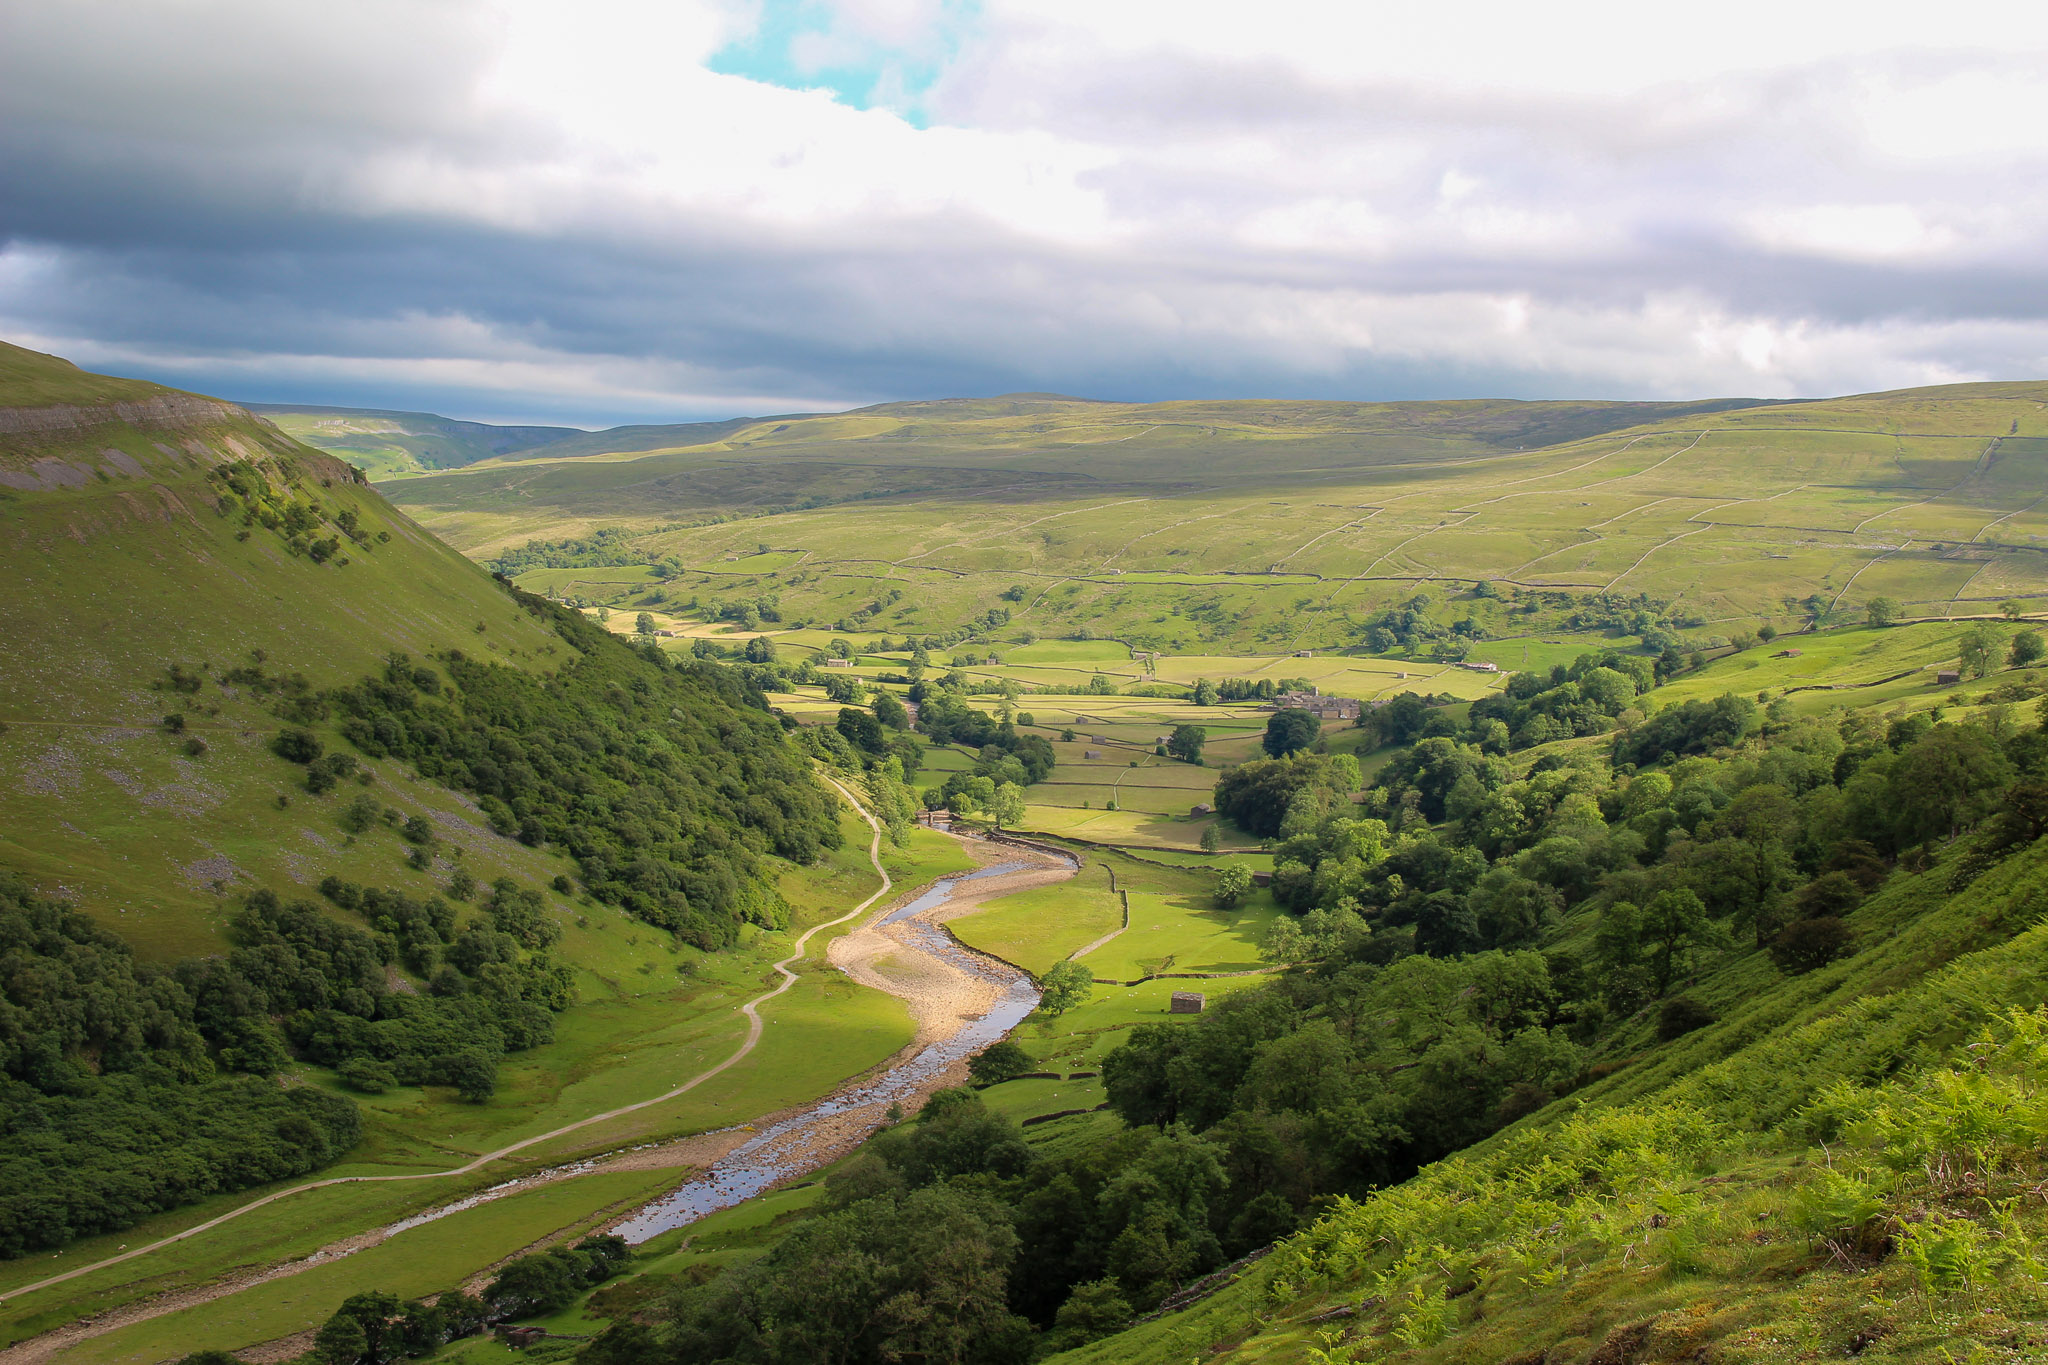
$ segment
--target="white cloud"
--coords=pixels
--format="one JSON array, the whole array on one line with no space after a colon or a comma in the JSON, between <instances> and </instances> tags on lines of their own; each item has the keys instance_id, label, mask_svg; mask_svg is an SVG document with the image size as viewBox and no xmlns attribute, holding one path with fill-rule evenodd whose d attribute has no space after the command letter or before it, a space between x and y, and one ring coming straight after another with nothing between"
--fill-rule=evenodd
<instances>
[{"instance_id":1,"label":"white cloud","mask_svg":"<svg viewBox=\"0 0 2048 1365\"><path fill-rule=\"evenodd\" d=\"M837 0L806 8L792 71L872 65L880 104L909 105L908 68L944 61L924 129L891 111L707 69L715 54L772 30L771 0L458 0L285 7L266 0L98 0L92 7L9 5L0 90L0 318L37 334L78 339L181 375L409 383L693 411L1031 386L1142 396L1211 393L1806 393L2038 370L2048 349L2048 9L1979 3L1865 5L1856 13L1744 0L1708 12L1614 2L1400 4L1346 0L989 0L977 10L940 0Z\"/></svg>"}]
</instances>

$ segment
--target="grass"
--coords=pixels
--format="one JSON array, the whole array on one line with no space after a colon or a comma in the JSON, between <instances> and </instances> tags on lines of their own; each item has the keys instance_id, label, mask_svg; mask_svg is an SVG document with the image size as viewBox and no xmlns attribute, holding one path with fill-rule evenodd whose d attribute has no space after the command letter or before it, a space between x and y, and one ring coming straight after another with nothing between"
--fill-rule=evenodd
<instances>
[{"instance_id":1,"label":"grass","mask_svg":"<svg viewBox=\"0 0 2048 1365\"><path fill-rule=\"evenodd\" d=\"M1131 879L1138 888L1131 891L1131 927L1118 938L1080 959L1098 979L1129 980L1160 973L1230 973L1252 971L1266 966L1257 949L1279 908L1265 892L1256 893L1237 909L1226 911L1214 908L1209 891L1210 879L1197 873L1176 874L1149 868Z\"/></svg>"},{"instance_id":2,"label":"grass","mask_svg":"<svg viewBox=\"0 0 2048 1365\"><path fill-rule=\"evenodd\" d=\"M206 1349L230 1349L318 1327L349 1294L372 1286L408 1298L437 1292L480 1272L531 1243L593 1225L607 1209L622 1211L676 1180L675 1171L640 1171L591 1176L554 1183L457 1213L398 1234L379 1245L251 1291L155 1318L81 1343L65 1353L64 1360L102 1365L139 1365Z\"/></svg>"},{"instance_id":3,"label":"grass","mask_svg":"<svg viewBox=\"0 0 2048 1365\"><path fill-rule=\"evenodd\" d=\"M61 358L0 341L0 401L9 406L32 407L60 404L90 404L139 401L179 392L153 383L90 373Z\"/></svg>"},{"instance_id":4,"label":"grass","mask_svg":"<svg viewBox=\"0 0 2048 1365\"><path fill-rule=\"evenodd\" d=\"M762 1010L768 1027L750 1059L677 1100L543 1144L464 1180L335 1187L282 1201L215 1232L0 1307L0 1342L17 1339L78 1316L256 1264L302 1255L352 1231L369 1229L526 1170L622 1145L705 1131L800 1103L886 1058L909 1041L913 1029L902 1003L821 967L826 942L843 928L813 938L799 984ZM603 989L559 1017L557 1042L507 1060L497 1096L486 1106L459 1105L443 1092L400 1089L366 1102L367 1136L346 1161L321 1175L383 1173L455 1166L476 1153L669 1088L728 1053L745 1031L735 1005L760 991L766 962L787 954L788 934L756 934L741 951L718 956L656 949L654 931L621 919L600 929L588 911L585 924L570 928L559 950ZM850 815L845 846L818 867L786 871L781 888L797 909L796 929L836 916L875 887ZM81 1241L53 1257L0 1265L0 1286L28 1282L203 1221L266 1191L256 1190L175 1211L118 1234ZM970 865L954 841L920 829L906 847L885 853L885 864L905 890ZM297 1276L231 1296L238 1313L268 1314L276 1293L296 1303ZM376 1278L381 1262L359 1255L335 1264L343 1291L387 1286ZM484 1264L504 1252L504 1243L485 1240L475 1246ZM572 1190L587 1182L580 1178L547 1188ZM678 959L691 964L688 978L676 976ZM652 974L630 967L638 961L657 964Z\"/></svg>"},{"instance_id":5,"label":"grass","mask_svg":"<svg viewBox=\"0 0 2048 1365\"><path fill-rule=\"evenodd\" d=\"M1118 928L1122 922L1121 902L1110 889L1108 871L1098 862L1091 861L1073 878L1058 885L999 898L971 915L952 921L949 926L964 942L1039 975L1087 944Z\"/></svg>"},{"instance_id":6,"label":"grass","mask_svg":"<svg viewBox=\"0 0 2048 1365\"><path fill-rule=\"evenodd\" d=\"M1716 696L1728 691L1786 693L1810 701L1864 705L1871 701L1933 696L1951 689L1936 682L1937 671L1956 668L1959 641L1976 623L1922 622L1883 628L1862 626L1784 638L1717 659L1705 669L1677 677L1656 694L1673 702ZM2012 635L2037 625L1994 623L2001 640L2001 656Z\"/></svg>"},{"instance_id":7,"label":"grass","mask_svg":"<svg viewBox=\"0 0 2048 1365\"><path fill-rule=\"evenodd\" d=\"M1160 1365L1205 1355L1250 1362L1328 1358L1421 1365L1508 1359L1733 1359L1773 1365L1840 1356L1903 1362L2034 1359L2048 1339L2048 1314L2034 1256L2048 1223L2032 1193L2042 1173L2037 1142L2041 955L2047 932L2029 893L2044 872L2040 848L2021 853L1951 897L1945 867L1895 879L1854 914L1865 950L1823 971L1788 979L1745 954L1694 989L1720 1012L1719 1022L1670 1043L1623 1039L1635 1055L1616 1073L1394 1188L1334 1209L1310 1232L1203 1303L1058 1359ZM1808 1214L1814 1189L1849 1174L1875 1188L1886 1246L1866 1255L1839 1229ZM1967 1283L1942 1282L1940 1260L1923 1272L1907 1243L1958 1218L1977 1220L1983 1247ZM1820 1095L1842 1124L1800 1117ZM1893 1160L1888 1142L1929 1156ZM1640 1324L1645 1339L1619 1345Z\"/></svg>"},{"instance_id":8,"label":"grass","mask_svg":"<svg viewBox=\"0 0 2048 1365\"><path fill-rule=\"evenodd\" d=\"M672 585L702 595L778 593L786 618L829 627L888 584L903 594L865 625L894 633L940 629L1001 603L1044 640L1007 646L1016 667L1129 669L1103 642L1067 639L1080 628L1170 656L1285 660L1297 650L1356 647L1371 613L1422 593L1441 622L1472 615L1494 636L1478 654L1506 666L1558 661L1584 645L1559 639L1564 611L1539 602L1533 616L1470 593L1476 581L1581 594L1645 592L1726 624L1797 623L1811 594L1852 607L1883 592L1932 612L2014 596L2048 600L2047 510L2033 506L2048 463L2040 385L2013 383L1711 411L1636 405L1545 405L1240 403L1046 407L1000 414L971 403L826 417L720 432L714 445L586 461L517 461L395 485L393 494L468 550L610 523L643 531L649 551L718 570ZM986 495L993 472L1009 480L999 498ZM755 557L764 541L780 562Z\"/></svg>"}]
</instances>

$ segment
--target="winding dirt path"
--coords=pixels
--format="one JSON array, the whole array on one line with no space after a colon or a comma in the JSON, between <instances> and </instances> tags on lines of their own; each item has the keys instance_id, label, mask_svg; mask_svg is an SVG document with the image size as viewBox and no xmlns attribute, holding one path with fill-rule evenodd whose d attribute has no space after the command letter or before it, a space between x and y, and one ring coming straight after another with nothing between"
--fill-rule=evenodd
<instances>
[{"instance_id":1,"label":"winding dirt path","mask_svg":"<svg viewBox=\"0 0 2048 1365\"><path fill-rule=\"evenodd\" d=\"M998 875L972 874L974 893L945 897L937 908L905 917L893 902L858 929L832 944L826 960L854 979L907 1000L918 1029L916 1039L891 1064L951 1038L995 1004L995 989L988 981L913 942L914 926L968 913L993 897L1065 879L1076 869L1057 858L965 840L976 861L1030 864ZM535 1172L388 1226L366 1230L289 1261L244 1268L220 1279L138 1300L0 1349L0 1365L40 1365L73 1345L143 1321L206 1303L331 1262L380 1243L412 1226L490 1200L513 1196L555 1181L603 1171L713 1165L745 1142L756 1127L788 1115ZM2 1302L149 1254L293 1195L336 1184L421 1180L461 1176L536 1144L676 1098L729 1069L753 1051L766 1028L758 1007L786 992L799 979L789 966L803 958L811 936L864 914L895 887L880 859L881 828L857 798L837 780L826 778L872 829L868 858L881 883L876 890L847 913L806 930L773 968L783 980L738 1008L748 1017L748 1033L730 1056L665 1092L502 1147L450 1170L383 1176L338 1177L304 1183L268 1195L171 1236L0 1294ZM867 1135L847 1125L836 1125L793 1147L786 1155L808 1170L835 1158ZM964 1060L933 1074L916 1098L964 1079ZM861 1083L857 1077L820 1104Z\"/></svg>"},{"instance_id":2,"label":"winding dirt path","mask_svg":"<svg viewBox=\"0 0 2048 1365\"><path fill-rule=\"evenodd\" d=\"M782 979L777 986L740 1006L749 1024L742 1043L726 1058L660 1095L596 1114L481 1155L459 1167L441 1171L377 1176L336 1177L299 1184L256 1199L214 1218L143 1246L0 1293L1 1303L138 1258L219 1227L257 1209L301 1193L340 1184L397 1182L448 1178L472 1173L491 1163L543 1142L676 1098L731 1068L755 1049L765 1028L758 1006L785 993L799 979L788 967L802 958L811 936L861 915L895 885L880 860L881 827L849 790L829 776L827 780L871 827L870 861L882 884L845 915L812 927L796 939L791 954L772 965ZM222 1297L259 1283L303 1270L382 1240L387 1230L377 1229L328 1245L306 1257L136 1303L49 1332L0 1351L0 1365L29 1365L77 1342L135 1322Z\"/></svg>"}]
</instances>

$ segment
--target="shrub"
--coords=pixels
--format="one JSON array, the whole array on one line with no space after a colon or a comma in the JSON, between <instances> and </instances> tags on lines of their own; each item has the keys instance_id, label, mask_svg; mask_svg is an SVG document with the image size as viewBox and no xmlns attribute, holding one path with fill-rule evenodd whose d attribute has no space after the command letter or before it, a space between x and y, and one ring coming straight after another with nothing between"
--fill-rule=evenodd
<instances>
[{"instance_id":1,"label":"shrub","mask_svg":"<svg viewBox=\"0 0 2048 1365\"><path fill-rule=\"evenodd\" d=\"M397 1080L390 1067L370 1057L354 1057L343 1063L338 1072L341 1080L351 1088L367 1094L381 1094L396 1086Z\"/></svg>"},{"instance_id":2,"label":"shrub","mask_svg":"<svg viewBox=\"0 0 2048 1365\"><path fill-rule=\"evenodd\" d=\"M1689 996L1681 995L1666 1002L1659 1013L1657 1032L1660 1039L1670 1041L1716 1022L1717 1016L1705 1005Z\"/></svg>"},{"instance_id":3,"label":"shrub","mask_svg":"<svg viewBox=\"0 0 2048 1365\"><path fill-rule=\"evenodd\" d=\"M1230 862L1218 869L1214 893L1214 899L1217 906L1223 909L1235 909L1250 891L1253 884L1252 872L1242 863Z\"/></svg>"},{"instance_id":4,"label":"shrub","mask_svg":"<svg viewBox=\"0 0 2048 1365\"><path fill-rule=\"evenodd\" d=\"M324 750L323 742L308 730L296 728L282 730L273 740L271 746L274 753L288 761L309 765L320 758Z\"/></svg>"},{"instance_id":5,"label":"shrub","mask_svg":"<svg viewBox=\"0 0 2048 1365\"><path fill-rule=\"evenodd\" d=\"M969 1076L976 1085L985 1086L999 1084L1029 1069L1032 1063L1029 1055L1019 1044L1004 1038L975 1055L968 1063Z\"/></svg>"},{"instance_id":6,"label":"shrub","mask_svg":"<svg viewBox=\"0 0 2048 1365\"><path fill-rule=\"evenodd\" d=\"M1800 918L1837 918L1852 911L1862 902L1864 893L1861 885L1845 870L1828 871L1801 889L1794 900Z\"/></svg>"},{"instance_id":7,"label":"shrub","mask_svg":"<svg viewBox=\"0 0 2048 1365\"><path fill-rule=\"evenodd\" d=\"M1782 969L1798 974L1815 970L1849 953L1852 949L1852 935L1844 921L1832 915L1795 921L1779 933L1770 945L1771 955Z\"/></svg>"}]
</instances>

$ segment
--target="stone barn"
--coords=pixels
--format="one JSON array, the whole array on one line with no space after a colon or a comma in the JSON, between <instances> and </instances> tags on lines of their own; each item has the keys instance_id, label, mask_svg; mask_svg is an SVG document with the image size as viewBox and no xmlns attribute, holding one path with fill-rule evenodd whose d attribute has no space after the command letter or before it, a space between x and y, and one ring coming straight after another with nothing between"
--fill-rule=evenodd
<instances>
[{"instance_id":1,"label":"stone barn","mask_svg":"<svg viewBox=\"0 0 2048 1365\"><path fill-rule=\"evenodd\" d=\"M1205 1005L1205 995L1199 992L1185 991L1175 991L1170 998L1169 1012L1176 1014L1197 1014L1203 1012Z\"/></svg>"}]
</instances>

